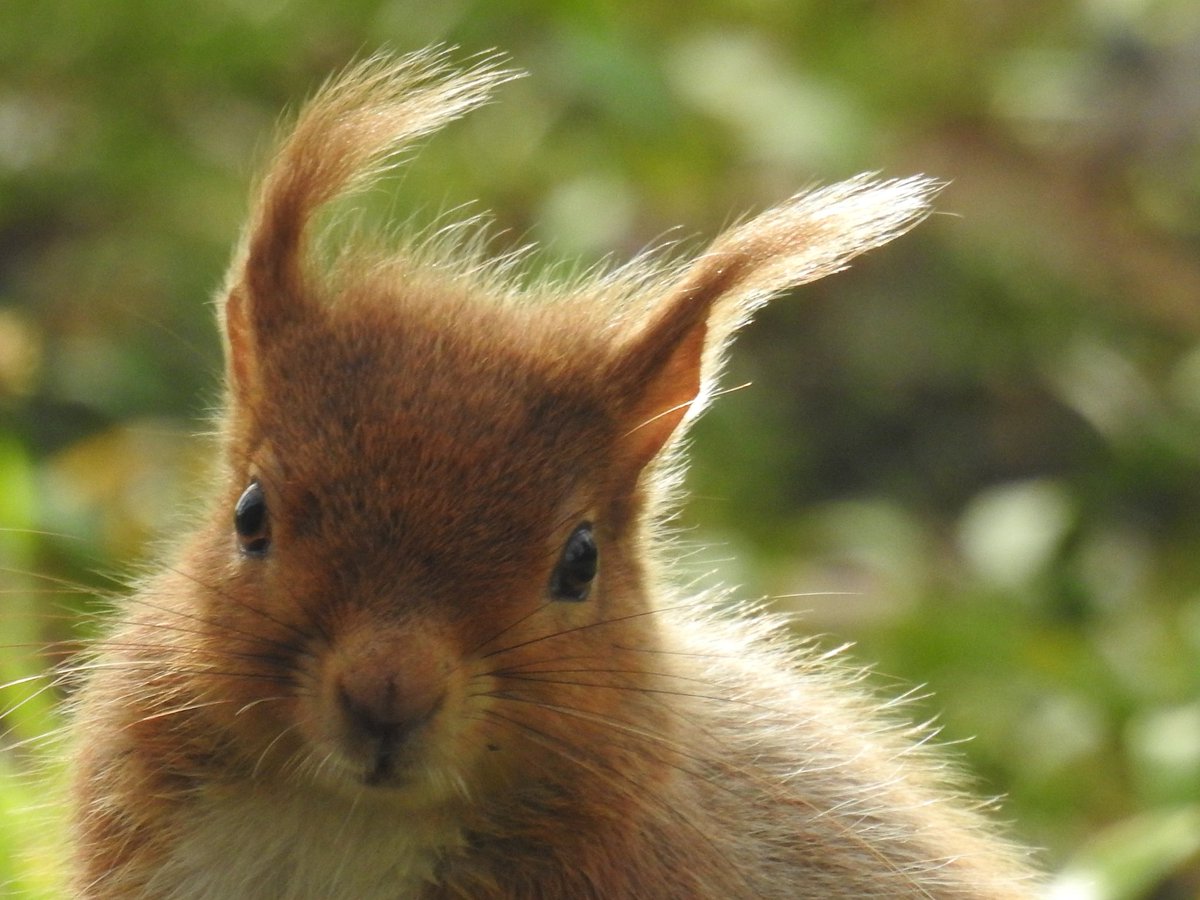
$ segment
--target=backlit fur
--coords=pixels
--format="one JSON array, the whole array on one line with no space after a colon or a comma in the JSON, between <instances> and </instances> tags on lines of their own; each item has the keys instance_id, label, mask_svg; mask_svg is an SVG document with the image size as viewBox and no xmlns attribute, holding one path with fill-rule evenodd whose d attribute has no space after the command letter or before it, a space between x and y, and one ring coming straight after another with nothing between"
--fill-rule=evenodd
<instances>
[{"instance_id":1,"label":"backlit fur","mask_svg":"<svg viewBox=\"0 0 1200 900\"><path fill-rule=\"evenodd\" d=\"M679 470L678 437L710 396L728 338L774 292L827 274L919 221L936 186L921 178L886 183L861 179L798 197L724 235L691 262L643 261L569 284L522 286L507 267L451 240L414 240L398 253L350 247L323 270L313 251L313 219L325 203L365 183L410 143L481 102L508 74L489 62L457 75L436 52L396 60L374 59L348 71L310 102L263 179L221 303L229 375L221 458L204 524L130 597L86 664L88 682L74 703L76 893L91 898L363 900L516 898L1019 897L1032 893L1030 872L913 730L859 686L859 676L759 615L720 617L672 585L669 544L656 533ZM553 598L547 586L568 537L581 522L592 523L601 563L587 600ZM265 555L241 552L233 509L253 481L265 496L270 545Z\"/></svg>"}]
</instances>

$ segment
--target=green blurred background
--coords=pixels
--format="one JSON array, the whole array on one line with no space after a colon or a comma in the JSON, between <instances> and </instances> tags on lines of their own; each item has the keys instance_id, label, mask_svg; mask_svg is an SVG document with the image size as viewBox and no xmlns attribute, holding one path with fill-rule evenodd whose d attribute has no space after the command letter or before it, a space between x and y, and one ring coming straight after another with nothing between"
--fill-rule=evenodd
<instances>
[{"instance_id":1,"label":"green blurred background","mask_svg":"<svg viewBox=\"0 0 1200 900\"><path fill-rule=\"evenodd\" d=\"M546 249L533 265L625 257L668 236L698 244L735 218L811 185L874 169L893 177L922 171L950 181L933 220L845 273L776 301L737 343L726 385L754 384L724 397L696 429L692 500L683 514L697 577L740 584L743 597L769 596L830 645L854 640L856 659L874 662L882 692L925 686L911 714L939 717L985 794L1007 794L1004 813L1022 839L1043 848L1059 897L1170 898L1200 895L1200 206L1200 5L1193 0L742 0L686 3L489 2L3 0L0 16L0 681L17 681L5 692L0 768L0 894L54 897L58 833L35 826L57 777L43 775L60 692L35 679L56 657L36 648L80 636L79 622L174 533L175 511L198 487L221 356L210 303L245 211L248 186L279 120L330 73L365 53L450 42L467 54L498 47L532 76L502 88L495 103L434 139L379 197L395 217L425 221L470 200L494 215L498 249L534 240Z\"/></svg>"}]
</instances>

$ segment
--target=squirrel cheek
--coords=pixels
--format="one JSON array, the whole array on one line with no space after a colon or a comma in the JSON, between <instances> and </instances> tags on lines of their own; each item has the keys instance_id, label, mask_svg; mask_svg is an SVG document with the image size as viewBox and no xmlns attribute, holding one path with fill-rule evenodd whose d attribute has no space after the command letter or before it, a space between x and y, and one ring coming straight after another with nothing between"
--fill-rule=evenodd
<instances>
[{"instance_id":1,"label":"squirrel cheek","mask_svg":"<svg viewBox=\"0 0 1200 900\"><path fill-rule=\"evenodd\" d=\"M427 759L431 737L450 690L453 657L446 642L419 629L363 627L336 640L319 666L315 713L316 741L359 781L369 785L405 780L406 771Z\"/></svg>"}]
</instances>

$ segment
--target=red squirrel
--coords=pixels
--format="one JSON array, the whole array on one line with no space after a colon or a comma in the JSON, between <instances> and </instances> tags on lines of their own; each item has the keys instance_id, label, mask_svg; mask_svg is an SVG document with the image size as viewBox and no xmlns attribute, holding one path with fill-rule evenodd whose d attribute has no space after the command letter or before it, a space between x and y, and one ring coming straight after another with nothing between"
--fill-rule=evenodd
<instances>
[{"instance_id":1,"label":"red squirrel","mask_svg":"<svg viewBox=\"0 0 1200 900\"><path fill-rule=\"evenodd\" d=\"M728 616L676 586L662 523L680 485L682 434L711 397L729 338L771 294L832 273L921 220L938 185L927 179L857 180L802 194L722 234L703 254L679 263L652 257L566 283L522 283L505 261L491 261L470 239L412 238L401 249L355 246L324 255L315 249L314 220L327 203L367 184L407 146L482 102L510 73L490 62L459 72L432 50L401 59L371 58L333 80L302 110L257 189L243 238L220 298L227 385L210 506L194 532L129 598L81 668L88 675L73 704L73 889L80 898L359 900L628 898L1025 897L1037 888L1032 867L965 794L922 730L903 725L842 662L794 640L780 622L748 610Z\"/></svg>"}]
</instances>

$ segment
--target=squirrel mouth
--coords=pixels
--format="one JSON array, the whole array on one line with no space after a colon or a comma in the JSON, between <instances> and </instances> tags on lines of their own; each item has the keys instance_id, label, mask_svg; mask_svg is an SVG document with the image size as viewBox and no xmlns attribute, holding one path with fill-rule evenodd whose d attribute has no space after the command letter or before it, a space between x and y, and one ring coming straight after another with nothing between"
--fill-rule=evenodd
<instances>
[{"instance_id":1,"label":"squirrel mouth","mask_svg":"<svg viewBox=\"0 0 1200 900\"><path fill-rule=\"evenodd\" d=\"M434 708L417 720L401 724L393 724L376 728L373 734L360 737L361 744L358 753L359 778L363 785L369 787L404 787L416 780L413 771L417 768L422 756L422 747L426 742L422 740L430 722L441 707L441 701Z\"/></svg>"},{"instance_id":2,"label":"squirrel mouth","mask_svg":"<svg viewBox=\"0 0 1200 900\"><path fill-rule=\"evenodd\" d=\"M339 740L348 761L352 761L359 782L367 787L400 786L412 781L411 772L419 761L429 726L442 708L443 698L439 697L430 707L416 716L405 718L380 716L377 710L360 707L343 691L339 698L346 728Z\"/></svg>"},{"instance_id":3,"label":"squirrel mouth","mask_svg":"<svg viewBox=\"0 0 1200 900\"><path fill-rule=\"evenodd\" d=\"M396 746L398 742L391 735L381 737L373 758L362 773L362 784L372 787L393 783L397 780L397 771L405 768L408 761L397 758L407 755L402 753L402 748Z\"/></svg>"}]
</instances>

